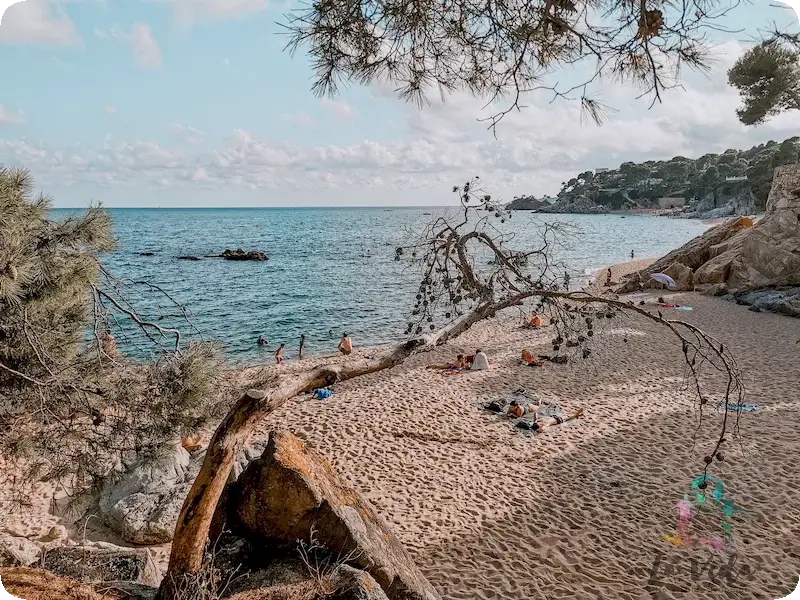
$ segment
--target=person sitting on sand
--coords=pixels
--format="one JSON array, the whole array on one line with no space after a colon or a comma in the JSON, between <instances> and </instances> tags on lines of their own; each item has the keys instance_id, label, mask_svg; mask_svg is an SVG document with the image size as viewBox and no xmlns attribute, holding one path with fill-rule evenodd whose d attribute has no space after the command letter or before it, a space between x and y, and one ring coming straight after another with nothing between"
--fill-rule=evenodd
<instances>
[{"instance_id":1,"label":"person sitting on sand","mask_svg":"<svg viewBox=\"0 0 800 600\"><path fill-rule=\"evenodd\" d=\"M543 323L542 318L538 313L532 313L530 320L527 327L536 329L541 328Z\"/></svg>"},{"instance_id":2,"label":"person sitting on sand","mask_svg":"<svg viewBox=\"0 0 800 600\"><path fill-rule=\"evenodd\" d=\"M448 370L458 370L466 368L467 364L465 358L463 354L458 354L455 362L450 362L442 364L433 364L426 367L427 369Z\"/></svg>"},{"instance_id":3,"label":"person sitting on sand","mask_svg":"<svg viewBox=\"0 0 800 600\"><path fill-rule=\"evenodd\" d=\"M529 364L533 362L534 362L534 358L531 352L527 349L523 349L521 354L521 358L520 359L523 364Z\"/></svg>"},{"instance_id":4,"label":"person sitting on sand","mask_svg":"<svg viewBox=\"0 0 800 600\"><path fill-rule=\"evenodd\" d=\"M280 344L274 355L275 356L276 364L280 364L281 363L283 359L282 354L283 349L285 348L285 344Z\"/></svg>"},{"instance_id":5,"label":"person sitting on sand","mask_svg":"<svg viewBox=\"0 0 800 600\"><path fill-rule=\"evenodd\" d=\"M341 353L345 355L349 355L352 351L352 343L347 333L344 333L338 345L338 349Z\"/></svg>"},{"instance_id":6,"label":"person sitting on sand","mask_svg":"<svg viewBox=\"0 0 800 600\"><path fill-rule=\"evenodd\" d=\"M530 403L520 403L516 400L512 400L508 409L507 414L509 417L520 418L528 414L537 414L540 406Z\"/></svg>"},{"instance_id":7,"label":"person sitting on sand","mask_svg":"<svg viewBox=\"0 0 800 600\"><path fill-rule=\"evenodd\" d=\"M489 363L487 355L480 349L478 349L475 354L474 358L470 367L471 370L484 370L489 369Z\"/></svg>"},{"instance_id":8,"label":"person sitting on sand","mask_svg":"<svg viewBox=\"0 0 800 600\"><path fill-rule=\"evenodd\" d=\"M583 408L579 408L577 411L570 415L564 417L558 416L548 417L544 417L536 420L534 424L531 426L531 430L540 432L551 426L560 425L565 422L577 419L583 417Z\"/></svg>"}]
</instances>

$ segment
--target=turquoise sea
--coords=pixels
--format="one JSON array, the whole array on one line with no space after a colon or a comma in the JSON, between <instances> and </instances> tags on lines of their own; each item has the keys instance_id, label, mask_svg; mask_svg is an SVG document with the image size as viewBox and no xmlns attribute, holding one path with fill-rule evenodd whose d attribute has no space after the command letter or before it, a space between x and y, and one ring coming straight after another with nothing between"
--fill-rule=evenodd
<instances>
[{"instance_id":1,"label":"turquoise sea","mask_svg":"<svg viewBox=\"0 0 800 600\"><path fill-rule=\"evenodd\" d=\"M340 335L348 331L357 346L373 345L401 339L420 277L403 263L394 261L394 249L432 218L454 209L430 208L405 208L145 209L111 209L119 249L103 257L103 264L118 277L147 280L162 287L189 309L193 323L206 339L219 340L229 361L252 363L267 359L268 351L254 343L261 333L270 341L269 349L285 342L289 359L296 357L300 333L306 334L308 354L334 351ZM637 258L660 256L706 230L702 222L658 217L605 215L536 215L518 211L506 225L517 234L513 247L530 247L537 239L536 221L571 223L577 228L567 244L556 248L556 257L568 265L574 285L584 280L591 270L628 260L632 249ZM218 259L176 260L179 255L201 256L221 253L225 248L266 251L270 258L268 262L231 262ZM151 296L132 298L154 315L157 311ZM56 209L53 218L61 218L76 211ZM180 322L167 317L162 324ZM140 256L141 252L153 252L154 256Z\"/></svg>"}]
</instances>

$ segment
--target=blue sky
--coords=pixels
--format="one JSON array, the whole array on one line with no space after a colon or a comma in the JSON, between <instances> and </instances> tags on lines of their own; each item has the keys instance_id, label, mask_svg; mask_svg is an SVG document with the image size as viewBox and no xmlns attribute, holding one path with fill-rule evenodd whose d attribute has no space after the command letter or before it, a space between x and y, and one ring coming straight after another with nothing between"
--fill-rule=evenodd
<instances>
[{"instance_id":1,"label":"blue sky","mask_svg":"<svg viewBox=\"0 0 800 600\"><path fill-rule=\"evenodd\" d=\"M555 193L560 181L574 172L629 160L700 154L787 137L800 133L798 115L785 115L758 129L744 128L735 120L736 94L725 85L724 72L747 46L747 40L772 21L798 27L793 11L770 8L766 2L738 8L724 24L743 33L715 35L717 63L713 76L687 75L685 88L668 93L664 105L647 111L647 101L635 101L636 92L610 83L597 92L617 110L602 128L582 123L575 102L549 103L545 96L530 98L530 108L501 125L496 141L477 121L484 103L462 94L421 110L396 99L388 86L346 88L335 100L319 100L311 94L312 72L302 51L293 57L282 50L286 40L276 23L291 6L263 0L71 0L67 2L27 0L9 9L0 25L0 164L29 166L42 190L54 196L57 206L81 206L92 200L111 206L241 206L252 205L441 204L449 201L448 186L479 173L501 195Z\"/></svg>"}]
</instances>

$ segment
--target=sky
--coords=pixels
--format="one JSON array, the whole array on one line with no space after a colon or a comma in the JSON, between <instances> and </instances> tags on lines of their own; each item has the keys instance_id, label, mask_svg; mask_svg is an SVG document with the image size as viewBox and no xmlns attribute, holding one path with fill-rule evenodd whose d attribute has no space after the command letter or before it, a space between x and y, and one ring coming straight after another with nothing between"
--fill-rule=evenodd
<instances>
[{"instance_id":1,"label":"sky","mask_svg":"<svg viewBox=\"0 0 800 600\"><path fill-rule=\"evenodd\" d=\"M494 135L477 119L492 112L484 100L459 92L421 107L399 99L391 84L346 87L334 98L316 98L312 92L313 74L305 52L287 53L280 25L293 0L26 0L9 7L0 21L0 165L26 167L32 172L37 188L53 197L56 207L75 207L98 201L109 207L441 205L453 202L452 186L478 175L495 198L510 201L513 196L555 194L564 180L590 168L618 166L620 162L702 155L800 135L800 111L780 116L759 127L745 127L736 120L737 92L726 84L726 71L771 22L798 29L797 15L762 0L736 8L723 24L735 33L712 32L714 65L711 74L683 72L682 87L668 91L653 109L639 91L614 82L596 84L592 92L613 109L609 121L599 127L581 117L579 102L538 94L525 98L526 109L506 115ZM581 68L552 76L578 78Z\"/></svg>"}]
</instances>

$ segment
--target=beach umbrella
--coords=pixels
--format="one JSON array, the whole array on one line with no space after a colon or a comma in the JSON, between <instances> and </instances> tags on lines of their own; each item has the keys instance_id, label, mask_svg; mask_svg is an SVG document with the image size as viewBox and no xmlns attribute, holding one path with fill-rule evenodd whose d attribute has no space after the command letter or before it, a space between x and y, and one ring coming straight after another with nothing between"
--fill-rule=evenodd
<instances>
[{"instance_id":1,"label":"beach umbrella","mask_svg":"<svg viewBox=\"0 0 800 600\"><path fill-rule=\"evenodd\" d=\"M676 288L677 286L675 282L672 278L665 274L661 273L655 273L651 274L651 278L671 288Z\"/></svg>"}]
</instances>

